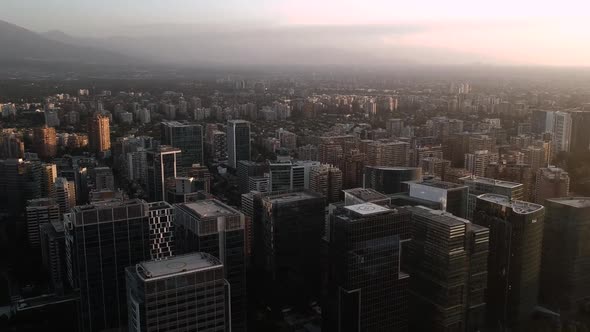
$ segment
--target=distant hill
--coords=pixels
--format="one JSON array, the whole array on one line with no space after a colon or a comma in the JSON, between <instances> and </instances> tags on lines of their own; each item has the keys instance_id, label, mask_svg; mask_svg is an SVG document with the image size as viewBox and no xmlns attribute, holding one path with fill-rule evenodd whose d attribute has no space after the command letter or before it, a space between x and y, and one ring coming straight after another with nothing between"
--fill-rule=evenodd
<instances>
[{"instance_id":1,"label":"distant hill","mask_svg":"<svg viewBox=\"0 0 590 332\"><path fill-rule=\"evenodd\" d=\"M0 43L1 47L0 58L0 63L31 62L56 63L103 65L116 65L137 64L142 62L135 58L125 55L95 47L75 45L57 39L59 32L52 32L47 35L42 35L13 24L0 20ZM66 40L67 36L63 34L62 39Z\"/></svg>"}]
</instances>

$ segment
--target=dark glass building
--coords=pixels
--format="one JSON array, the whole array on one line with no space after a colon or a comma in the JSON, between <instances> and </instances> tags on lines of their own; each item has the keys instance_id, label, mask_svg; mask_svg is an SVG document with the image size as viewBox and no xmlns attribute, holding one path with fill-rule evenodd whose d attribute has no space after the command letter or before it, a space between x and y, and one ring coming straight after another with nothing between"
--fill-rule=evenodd
<instances>
[{"instance_id":1,"label":"dark glass building","mask_svg":"<svg viewBox=\"0 0 590 332\"><path fill-rule=\"evenodd\" d=\"M423 199L429 201L436 202L441 204L441 209L461 218L466 218L467 214L467 207L469 191L467 186L435 180L430 180L422 182L409 183L409 195L410 197Z\"/></svg>"},{"instance_id":2,"label":"dark glass building","mask_svg":"<svg viewBox=\"0 0 590 332\"><path fill-rule=\"evenodd\" d=\"M184 170L190 169L194 163L204 165L203 146L203 129L201 125L195 124L184 124L177 121L161 122L161 136L162 144L164 144L180 149L181 151L178 162L178 167Z\"/></svg>"},{"instance_id":3,"label":"dark glass building","mask_svg":"<svg viewBox=\"0 0 590 332\"><path fill-rule=\"evenodd\" d=\"M150 201L164 201L166 198L166 179L177 177L177 166L181 153L180 149L164 145L160 145L156 149L147 151L147 182L146 180L148 194Z\"/></svg>"},{"instance_id":4,"label":"dark glass building","mask_svg":"<svg viewBox=\"0 0 590 332\"><path fill-rule=\"evenodd\" d=\"M245 219L242 213L214 199L208 199L189 203L175 205L175 236L176 248L179 254L198 252L205 252L217 258L223 263L225 276L229 283L230 290L231 318L232 331L246 331L246 279L245 234Z\"/></svg>"},{"instance_id":5,"label":"dark glass building","mask_svg":"<svg viewBox=\"0 0 590 332\"><path fill-rule=\"evenodd\" d=\"M325 222L325 198L319 194L308 191L293 191L282 193L273 193L266 195L259 195L255 198L261 208L259 215L255 215L253 220L254 228L254 255L257 270L265 285L262 291L271 309L277 312L290 305L303 304L319 297L320 285L320 259L319 250Z\"/></svg>"},{"instance_id":6,"label":"dark glass building","mask_svg":"<svg viewBox=\"0 0 590 332\"><path fill-rule=\"evenodd\" d=\"M227 127L227 136L228 158L228 162L229 166L235 169L239 160L250 160L251 156L250 127L250 122L243 120L229 120Z\"/></svg>"},{"instance_id":7,"label":"dark glass building","mask_svg":"<svg viewBox=\"0 0 590 332\"><path fill-rule=\"evenodd\" d=\"M392 209L372 203L361 204L338 207L331 213L324 242L323 267L322 307L323 325L322 330L327 332L404 331L408 331L408 290L410 277L400 269L401 263L402 244L411 239L411 215L410 211Z\"/></svg>"},{"instance_id":8,"label":"dark glass building","mask_svg":"<svg viewBox=\"0 0 590 332\"><path fill-rule=\"evenodd\" d=\"M370 166L365 167L364 182L364 188L371 188L385 194L393 194L407 191L407 186L404 182L411 181L422 181L422 169L413 167L392 167Z\"/></svg>"},{"instance_id":9,"label":"dark glass building","mask_svg":"<svg viewBox=\"0 0 590 332\"><path fill-rule=\"evenodd\" d=\"M237 162L237 166L238 186L241 194L247 193L249 186L249 178L252 177L262 176L266 172L268 171L268 163L260 163L254 162L247 160L241 160Z\"/></svg>"},{"instance_id":10,"label":"dark glass building","mask_svg":"<svg viewBox=\"0 0 590 332\"><path fill-rule=\"evenodd\" d=\"M494 194L485 194L477 197L476 207L474 215L474 223L489 228L490 233L488 269L487 315L489 326L502 331L509 330L521 330L531 316L537 303L539 291L539 282L545 211L543 205L513 200L506 196Z\"/></svg>"},{"instance_id":11,"label":"dark glass building","mask_svg":"<svg viewBox=\"0 0 590 332\"><path fill-rule=\"evenodd\" d=\"M590 248L587 244L590 237L590 197L566 197L546 200L545 205L547 212L544 229L540 295L540 300L542 304L566 317L579 313L590 300Z\"/></svg>"},{"instance_id":12,"label":"dark glass building","mask_svg":"<svg viewBox=\"0 0 590 332\"><path fill-rule=\"evenodd\" d=\"M409 251L406 263L412 277L410 282L411 322L412 329L416 331L477 331L482 328L485 304L484 295L487 282L487 256L489 231L484 227L473 224L466 220L443 211L420 207L409 207L408 210L412 212L412 241L408 244Z\"/></svg>"},{"instance_id":13,"label":"dark glass building","mask_svg":"<svg viewBox=\"0 0 590 332\"><path fill-rule=\"evenodd\" d=\"M185 255L176 256L160 260L154 260L141 263L126 269L128 314L129 331L145 332L152 331L197 331L220 332L230 331L228 289L224 274L222 263L216 258L206 253L193 253Z\"/></svg>"},{"instance_id":14,"label":"dark glass building","mask_svg":"<svg viewBox=\"0 0 590 332\"><path fill-rule=\"evenodd\" d=\"M587 131L590 127L590 111L577 111L571 113L572 118L571 139L570 151L573 153L582 153L590 151L590 133Z\"/></svg>"},{"instance_id":15,"label":"dark glass building","mask_svg":"<svg viewBox=\"0 0 590 332\"><path fill-rule=\"evenodd\" d=\"M75 207L72 212L64 216L68 278L72 287L79 289L80 296L79 307L79 331L97 331L118 328L127 326L125 279L125 268L150 258L148 210L148 204L141 200L104 202Z\"/></svg>"}]
</instances>

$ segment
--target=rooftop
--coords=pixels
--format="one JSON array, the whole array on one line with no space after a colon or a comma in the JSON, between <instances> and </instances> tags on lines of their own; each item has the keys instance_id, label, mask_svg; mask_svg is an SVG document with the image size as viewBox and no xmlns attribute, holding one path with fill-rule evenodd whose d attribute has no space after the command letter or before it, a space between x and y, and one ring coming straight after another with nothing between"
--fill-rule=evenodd
<instances>
[{"instance_id":1,"label":"rooftop","mask_svg":"<svg viewBox=\"0 0 590 332\"><path fill-rule=\"evenodd\" d=\"M508 188L515 188L523 185L522 184L513 182L499 180L481 177L473 176L468 176L458 179L464 182L470 182L496 186Z\"/></svg>"},{"instance_id":2,"label":"rooftop","mask_svg":"<svg viewBox=\"0 0 590 332\"><path fill-rule=\"evenodd\" d=\"M389 197L373 189L369 188L355 188L351 189L343 190L343 191L346 195L350 195L354 197L362 200L368 202L379 200L384 200L389 199Z\"/></svg>"},{"instance_id":3,"label":"rooftop","mask_svg":"<svg viewBox=\"0 0 590 332\"><path fill-rule=\"evenodd\" d=\"M590 208L590 197L564 197L562 198L554 198L546 200L548 201L565 205L577 208Z\"/></svg>"},{"instance_id":4,"label":"rooftop","mask_svg":"<svg viewBox=\"0 0 590 332\"><path fill-rule=\"evenodd\" d=\"M284 203L302 200L309 199L314 199L324 197L319 194L309 191L297 191L293 192L289 192L281 193L274 195L269 195L264 198L264 200L272 201L274 203Z\"/></svg>"},{"instance_id":5,"label":"rooftop","mask_svg":"<svg viewBox=\"0 0 590 332\"><path fill-rule=\"evenodd\" d=\"M205 269L224 266L217 258L206 253L202 253L198 252L185 255L175 256L162 260L142 262L136 265L136 271L143 280L151 280L164 277L171 276L181 273L194 272Z\"/></svg>"},{"instance_id":6,"label":"rooftop","mask_svg":"<svg viewBox=\"0 0 590 332\"><path fill-rule=\"evenodd\" d=\"M159 202L154 202L148 203L149 207L149 210L168 209L172 209L173 207L168 202L162 201L157 201Z\"/></svg>"},{"instance_id":7,"label":"rooftop","mask_svg":"<svg viewBox=\"0 0 590 332\"><path fill-rule=\"evenodd\" d=\"M542 205L537 204L523 201L513 200L506 196L494 194L485 194L478 196L478 199L498 204L507 207L511 208L515 213L522 214L529 214L545 209Z\"/></svg>"},{"instance_id":8,"label":"rooftop","mask_svg":"<svg viewBox=\"0 0 590 332\"><path fill-rule=\"evenodd\" d=\"M450 226L462 225L471 223L470 221L456 216L451 213L445 211L432 209L427 207L421 206L417 206L415 207L408 207L412 213L419 214L423 216L428 216L432 220L438 222L443 223Z\"/></svg>"},{"instance_id":9,"label":"rooftop","mask_svg":"<svg viewBox=\"0 0 590 332\"><path fill-rule=\"evenodd\" d=\"M370 168L384 170L393 170L404 171L421 170L421 168L415 167L399 167L381 166L366 166L366 168Z\"/></svg>"},{"instance_id":10,"label":"rooftop","mask_svg":"<svg viewBox=\"0 0 590 332\"><path fill-rule=\"evenodd\" d=\"M448 189L467 188L465 187L467 186L454 183L441 181L437 180L430 180L421 182L416 182L410 181L405 183L407 183L411 185L409 186L416 185L420 185L437 188L450 190Z\"/></svg>"},{"instance_id":11,"label":"rooftop","mask_svg":"<svg viewBox=\"0 0 590 332\"><path fill-rule=\"evenodd\" d=\"M358 214L364 216L383 213L386 212L392 211L391 209L372 203L364 203L360 204L353 205L347 206L343 208L347 210Z\"/></svg>"},{"instance_id":12,"label":"rooftop","mask_svg":"<svg viewBox=\"0 0 590 332\"><path fill-rule=\"evenodd\" d=\"M217 200L213 199L204 200L188 203L182 204L187 208L191 210L196 213L200 217L214 217L228 215L232 215L239 214L239 212L224 204Z\"/></svg>"}]
</instances>

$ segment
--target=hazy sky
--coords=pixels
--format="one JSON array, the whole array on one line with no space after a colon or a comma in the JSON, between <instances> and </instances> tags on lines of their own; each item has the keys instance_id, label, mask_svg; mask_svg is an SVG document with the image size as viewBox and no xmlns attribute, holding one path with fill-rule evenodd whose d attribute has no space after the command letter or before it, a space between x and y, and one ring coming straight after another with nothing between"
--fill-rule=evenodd
<instances>
[{"instance_id":1,"label":"hazy sky","mask_svg":"<svg viewBox=\"0 0 590 332\"><path fill-rule=\"evenodd\" d=\"M353 1L348 0L101 0L1 0L0 18L39 32L56 29L77 36L113 36L161 33L177 33L181 29L194 30L205 29L197 25L213 25L217 32L235 29L263 29L267 31L286 29L301 29L302 33L309 30L310 40L316 38L316 33L322 29L333 32L323 38L339 39L353 50L356 45L345 35L356 32L360 39L364 33L370 34L371 46L378 50L412 49L417 50L434 49L452 54L463 54L462 61L470 60L501 64L512 64L590 66L590 1L584 0L497 0L493 1L461 0L414 0L410 1L378 0ZM375 35L374 27L379 27L379 33ZM177 26L186 24L195 25L190 27ZM167 29L160 28L156 25L166 25Z\"/></svg>"}]
</instances>

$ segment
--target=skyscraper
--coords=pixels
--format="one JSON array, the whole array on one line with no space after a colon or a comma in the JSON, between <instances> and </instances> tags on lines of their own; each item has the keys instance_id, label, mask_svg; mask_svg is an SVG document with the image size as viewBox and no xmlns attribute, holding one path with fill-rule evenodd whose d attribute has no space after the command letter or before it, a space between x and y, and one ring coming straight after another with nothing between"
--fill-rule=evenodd
<instances>
[{"instance_id":1,"label":"skyscraper","mask_svg":"<svg viewBox=\"0 0 590 332\"><path fill-rule=\"evenodd\" d=\"M541 273L540 303L550 309L560 313L562 317L566 319L580 312L590 297L590 272L587 268L587 263L590 259L590 251L587 246L590 233L590 197L564 197L548 199L544 203L547 211L544 228Z\"/></svg>"},{"instance_id":2,"label":"skyscraper","mask_svg":"<svg viewBox=\"0 0 590 332\"><path fill-rule=\"evenodd\" d=\"M109 117L106 116L99 113L95 113L89 120L88 125L88 129L89 147L92 152L99 153L104 153L110 150L111 146L110 137L110 128Z\"/></svg>"},{"instance_id":3,"label":"skyscraper","mask_svg":"<svg viewBox=\"0 0 590 332\"><path fill-rule=\"evenodd\" d=\"M411 213L403 210L397 210L371 203L365 203L337 208L330 217L324 245L322 301L323 330L330 332L337 331L345 332L378 331L408 331L408 312L409 306L408 291L410 276L401 269L402 244L411 239L410 226Z\"/></svg>"},{"instance_id":4,"label":"skyscraper","mask_svg":"<svg viewBox=\"0 0 590 332\"><path fill-rule=\"evenodd\" d=\"M40 237L42 260L43 266L48 276L51 290L58 294L62 294L67 284L68 276L67 272L64 225L62 221L53 221L50 223L45 223L40 226Z\"/></svg>"},{"instance_id":5,"label":"skyscraper","mask_svg":"<svg viewBox=\"0 0 590 332\"><path fill-rule=\"evenodd\" d=\"M60 219L64 213L68 213L72 208L76 206L76 192L75 185L73 181L68 181L66 178L60 177L55 180L54 186L54 190L53 194L56 201L59 207Z\"/></svg>"},{"instance_id":6,"label":"skyscraper","mask_svg":"<svg viewBox=\"0 0 590 332\"><path fill-rule=\"evenodd\" d=\"M125 268L150 258L148 208L147 202L136 200L105 202L75 207L72 212L64 216L67 260L69 282L73 288L78 288L80 293L79 310L80 314L79 331L96 331L126 326L127 312L125 281Z\"/></svg>"},{"instance_id":7,"label":"skyscraper","mask_svg":"<svg viewBox=\"0 0 590 332\"><path fill-rule=\"evenodd\" d=\"M407 190L407 186L404 182L413 181L422 181L422 168L406 167L389 167L367 166L365 167L364 182L364 188L371 188L383 193L388 194L400 193Z\"/></svg>"},{"instance_id":8,"label":"skyscraper","mask_svg":"<svg viewBox=\"0 0 590 332\"><path fill-rule=\"evenodd\" d=\"M498 153L491 153L487 150L478 150L473 153L469 153L465 154L465 167L472 175L477 176L484 176L486 168L490 163L497 163L499 159Z\"/></svg>"},{"instance_id":9,"label":"skyscraper","mask_svg":"<svg viewBox=\"0 0 590 332\"><path fill-rule=\"evenodd\" d=\"M543 206L537 204L520 201L505 196L493 194L485 194L477 197L476 209L474 215L474 223L489 228L490 232L488 269L487 314L489 326L503 331L512 329L517 330L530 318L537 303L538 295L545 210Z\"/></svg>"},{"instance_id":10,"label":"skyscraper","mask_svg":"<svg viewBox=\"0 0 590 332\"><path fill-rule=\"evenodd\" d=\"M459 182L463 184L469 188L469 193L466 219L473 220L477 199L478 196L484 194L494 194L506 196L514 200L522 200L524 197L524 186L519 183L498 180L481 177L468 176L459 179Z\"/></svg>"},{"instance_id":11,"label":"skyscraper","mask_svg":"<svg viewBox=\"0 0 590 332\"><path fill-rule=\"evenodd\" d=\"M229 120L227 127L227 136L228 158L228 162L229 166L235 169L239 160L250 160L251 156L250 135L250 122L243 120Z\"/></svg>"},{"instance_id":12,"label":"skyscraper","mask_svg":"<svg viewBox=\"0 0 590 332\"><path fill-rule=\"evenodd\" d=\"M159 202L153 202L148 204L149 212L149 224L150 234L149 238L150 248L150 256L152 260L160 259L172 256L175 252L174 243L174 214L173 207L166 202L161 201Z\"/></svg>"},{"instance_id":13,"label":"skyscraper","mask_svg":"<svg viewBox=\"0 0 590 332\"><path fill-rule=\"evenodd\" d=\"M570 150L572 130L572 117L570 113L564 112L555 112L555 119L553 131L553 138L554 148L556 153L561 152L569 152Z\"/></svg>"},{"instance_id":14,"label":"skyscraper","mask_svg":"<svg viewBox=\"0 0 590 332\"><path fill-rule=\"evenodd\" d=\"M446 211L460 218L465 218L467 214L468 195L469 195L468 187L463 185L435 180L428 180L428 181L409 183L409 196L434 202L440 203L443 211Z\"/></svg>"},{"instance_id":15,"label":"skyscraper","mask_svg":"<svg viewBox=\"0 0 590 332\"><path fill-rule=\"evenodd\" d=\"M225 276L229 283L231 297L231 311L232 331L244 331L246 327L246 293L245 230L244 215L238 211L214 199L208 199L195 202L175 205L175 240L178 253L205 252L217 258L223 263Z\"/></svg>"},{"instance_id":16,"label":"skyscraper","mask_svg":"<svg viewBox=\"0 0 590 332\"><path fill-rule=\"evenodd\" d=\"M366 155L362 153L357 149L353 149L344 154L344 159L342 172L343 174L343 188L346 189L362 187L363 183L363 175L365 163Z\"/></svg>"},{"instance_id":17,"label":"skyscraper","mask_svg":"<svg viewBox=\"0 0 590 332\"><path fill-rule=\"evenodd\" d=\"M398 141L396 142L389 142L385 143L381 142L376 142L372 143L367 146L367 165L373 166L396 167L402 167L409 166L409 154L410 144L405 142Z\"/></svg>"},{"instance_id":18,"label":"skyscraper","mask_svg":"<svg viewBox=\"0 0 590 332\"><path fill-rule=\"evenodd\" d=\"M590 135L588 132L588 128L590 128L590 109L585 111L577 111L571 113L572 121L571 142L570 151L575 153L586 152L590 151Z\"/></svg>"},{"instance_id":19,"label":"skyscraper","mask_svg":"<svg viewBox=\"0 0 590 332\"><path fill-rule=\"evenodd\" d=\"M148 191L148 195L151 201L163 201L166 197L166 179L177 177L177 163L180 158L181 150L176 148L164 145L161 145L154 149L147 151L146 160L147 158L147 177L146 182Z\"/></svg>"},{"instance_id":20,"label":"skyscraper","mask_svg":"<svg viewBox=\"0 0 590 332\"><path fill-rule=\"evenodd\" d=\"M540 168L537 172L534 196L535 198L535 202L539 204L544 204L546 199L564 197L569 196L570 178L567 172L560 168L552 166L545 168Z\"/></svg>"},{"instance_id":21,"label":"skyscraper","mask_svg":"<svg viewBox=\"0 0 590 332\"><path fill-rule=\"evenodd\" d=\"M33 134L35 150L40 158L47 159L55 157L57 152L57 137L55 128L51 127L43 126L45 127L35 128Z\"/></svg>"},{"instance_id":22,"label":"skyscraper","mask_svg":"<svg viewBox=\"0 0 590 332\"><path fill-rule=\"evenodd\" d=\"M409 243L409 250L407 264L411 277L410 288L412 307L412 326L417 331L478 331L482 326L485 303L484 294L486 287L487 257L489 232L487 228L480 226L446 212L418 206L408 208L412 213L412 239Z\"/></svg>"},{"instance_id":23,"label":"skyscraper","mask_svg":"<svg viewBox=\"0 0 590 332\"><path fill-rule=\"evenodd\" d=\"M324 198L319 194L307 191L291 191L293 192L273 193L258 196L258 203L262 208L256 211L253 219L254 233L254 259L255 265L261 279L264 283L264 295L270 308L275 312L279 312L286 306L300 304L306 304L308 300L317 299L320 288L320 264L319 249L325 221Z\"/></svg>"},{"instance_id":24,"label":"skyscraper","mask_svg":"<svg viewBox=\"0 0 590 332\"><path fill-rule=\"evenodd\" d=\"M199 252L172 257L163 260L147 261L126 268L128 316L129 331L145 332L150 331L200 331L223 332L230 330L229 318L231 312L227 298L228 290L221 261L210 254Z\"/></svg>"},{"instance_id":25,"label":"skyscraper","mask_svg":"<svg viewBox=\"0 0 590 332\"><path fill-rule=\"evenodd\" d=\"M257 177L261 176L268 171L268 163L260 163L254 162L247 160L239 160L237 166L238 186L241 194L247 193L249 185L249 177Z\"/></svg>"},{"instance_id":26,"label":"skyscraper","mask_svg":"<svg viewBox=\"0 0 590 332\"><path fill-rule=\"evenodd\" d=\"M204 139L202 126L197 124L184 124L176 121L161 122L161 136L162 144L165 144L181 150L181 154L178 163L178 168L188 169L194 164L204 164L203 147L203 139Z\"/></svg>"},{"instance_id":27,"label":"skyscraper","mask_svg":"<svg viewBox=\"0 0 590 332\"><path fill-rule=\"evenodd\" d=\"M342 172L337 168L330 165L323 165L313 167L310 174L310 181L309 190L322 194L328 203L336 202L340 201L340 199L342 188Z\"/></svg>"},{"instance_id":28,"label":"skyscraper","mask_svg":"<svg viewBox=\"0 0 590 332\"><path fill-rule=\"evenodd\" d=\"M41 198L27 201L26 213L28 241L32 248L39 248L40 244L40 231L42 224L49 223L59 220L59 207L54 199L46 198Z\"/></svg>"}]
</instances>

